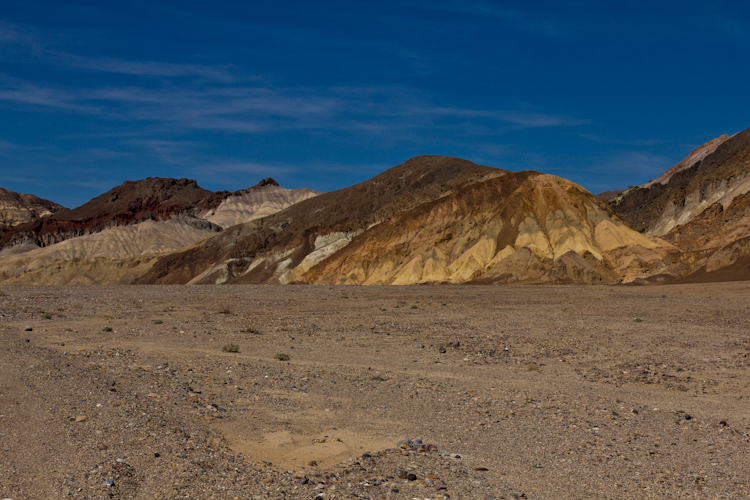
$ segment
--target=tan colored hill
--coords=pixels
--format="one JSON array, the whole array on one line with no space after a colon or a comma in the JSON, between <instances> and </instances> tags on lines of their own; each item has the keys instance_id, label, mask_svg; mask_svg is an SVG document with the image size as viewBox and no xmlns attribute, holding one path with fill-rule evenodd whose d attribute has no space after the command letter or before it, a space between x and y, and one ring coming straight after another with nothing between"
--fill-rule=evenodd
<instances>
[{"instance_id":1,"label":"tan colored hill","mask_svg":"<svg viewBox=\"0 0 750 500\"><path fill-rule=\"evenodd\" d=\"M567 180L534 172L512 173L449 157L416 157L361 184L312 198L264 219L230 229L194 247L161 257L137 283L288 283L387 284L489 282L510 282L582 283L630 280L665 271L677 261L677 251L670 243L632 231L604 202Z\"/></svg>"},{"instance_id":2,"label":"tan colored hill","mask_svg":"<svg viewBox=\"0 0 750 500\"><path fill-rule=\"evenodd\" d=\"M5 189L0 188L0 226L14 227L31 222L37 221L45 217L67 210L66 208L49 200L45 200L31 194L19 193Z\"/></svg>"},{"instance_id":3,"label":"tan colored hill","mask_svg":"<svg viewBox=\"0 0 750 500\"><path fill-rule=\"evenodd\" d=\"M699 147L684 160L654 181L631 189L609 203L631 225L644 233L662 237L684 252L683 261L688 264L687 274L694 275L692 279L709 280L750 279L750 268L747 261L750 254L750 128L732 136L722 136Z\"/></svg>"},{"instance_id":4,"label":"tan colored hill","mask_svg":"<svg viewBox=\"0 0 750 500\"><path fill-rule=\"evenodd\" d=\"M308 189L295 189L291 190L281 187L272 178L262 180L258 185L246 190L236 192L226 198L215 208L201 217L224 228L262 218L280 211L303 200L316 196L322 193Z\"/></svg>"},{"instance_id":5,"label":"tan colored hill","mask_svg":"<svg viewBox=\"0 0 750 500\"><path fill-rule=\"evenodd\" d=\"M133 225L116 227L96 233L69 239L56 244L0 259L0 280L6 284L23 283L52 284L125 284L143 273L150 265L154 256L189 246L216 233L216 227L206 221L184 216L164 221L149 220Z\"/></svg>"}]
</instances>

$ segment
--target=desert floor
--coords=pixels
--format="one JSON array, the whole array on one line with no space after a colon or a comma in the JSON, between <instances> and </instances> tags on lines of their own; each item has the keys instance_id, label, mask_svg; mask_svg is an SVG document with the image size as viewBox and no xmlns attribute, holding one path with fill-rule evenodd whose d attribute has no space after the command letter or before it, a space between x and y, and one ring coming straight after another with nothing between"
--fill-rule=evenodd
<instances>
[{"instance_id":1,"label":"desert floor","mask_svg":"<svg viewBox=\"0 0 750 500\"><path fill-rule=\"evenodd\" d=\"M640 287L614 286L431 286L409 287L248 286L1 287L0 296L0 498L23 499L82 498L304 498L467 499L750 498L750 282L724 284ZM222 350L233 343L240 352Z\"/></svg>"}]
</instances>

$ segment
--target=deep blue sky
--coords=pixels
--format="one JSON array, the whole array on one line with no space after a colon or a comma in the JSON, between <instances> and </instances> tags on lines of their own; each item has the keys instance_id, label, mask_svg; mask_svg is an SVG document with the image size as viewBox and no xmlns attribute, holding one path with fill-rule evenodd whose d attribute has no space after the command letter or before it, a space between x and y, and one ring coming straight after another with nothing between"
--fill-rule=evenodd
<instances>
[{"instance_id":1,"label":"deep blue sky","mask_svg":"<svg viewBox=\"0 0 750 500\"><path fill-rule=\"evenodd\" d=\"M514 170L532 169L567 177L595 193L648 181L684 157L696 146L723 133L735 133L750 126L750 28L750 8L746 2L599 2L514 2L417 0L368 2L336 1L227 2L138 0L97 2L6 0L0 3L0 187L37 194L72 208L124 181L154 176L190 177L209 190L241 190L270 175L286 187L329 191L362 181L417 154L454 155L487 165Z\"/></svg>"}]
</instances>

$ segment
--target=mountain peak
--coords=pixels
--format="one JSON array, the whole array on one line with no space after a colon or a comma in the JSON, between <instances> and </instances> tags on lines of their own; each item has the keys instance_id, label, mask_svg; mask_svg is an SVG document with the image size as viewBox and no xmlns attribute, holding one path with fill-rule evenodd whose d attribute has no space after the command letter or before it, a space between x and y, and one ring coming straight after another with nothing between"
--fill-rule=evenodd
<instances>
[{"instance_id":1,"label":"mountain peak","mask_svg":"<svg viewBox=\"0 0 750 500\"><path fill-rule=\"evenodd\" d=\"M273 178L269 177L264 179L263 179L256 185L260 187L267 186L279 186L278 182L273 179Z\"/></svg>"}]
</instances>

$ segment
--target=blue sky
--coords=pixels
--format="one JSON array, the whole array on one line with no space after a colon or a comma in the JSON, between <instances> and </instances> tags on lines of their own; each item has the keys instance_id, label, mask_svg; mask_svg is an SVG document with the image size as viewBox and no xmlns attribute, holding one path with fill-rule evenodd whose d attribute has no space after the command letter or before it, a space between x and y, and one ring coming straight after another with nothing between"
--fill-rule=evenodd
<instances>
[{"instance_id":1,"label":"blue sky","mask_svg":"<svg viewBox=\"0 0 750 500\"><path fill-rule=\"evenodd\" d=\"M122 182L151 176L195 178L207 190L241 190L270 175L287 188L338 189L366 179L415 155L426 154L453 155L498 168L541 171L569 178L595 193L648 181L687 155L694 147L723 133L735 133L750 126L749 80L750 9L745 2L599 2L381 1L197 2L129 1L93 2L10 0L0 3L0 187L36 194L73 208Z\"/></svg>"}]
</instances>

